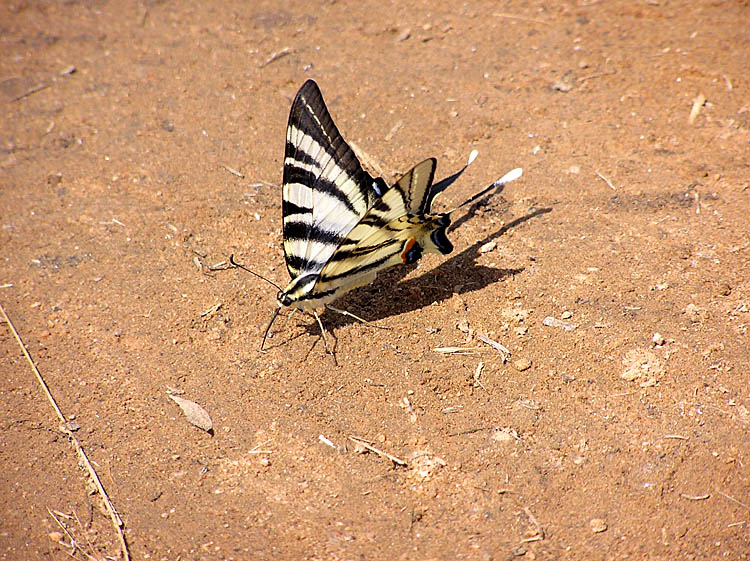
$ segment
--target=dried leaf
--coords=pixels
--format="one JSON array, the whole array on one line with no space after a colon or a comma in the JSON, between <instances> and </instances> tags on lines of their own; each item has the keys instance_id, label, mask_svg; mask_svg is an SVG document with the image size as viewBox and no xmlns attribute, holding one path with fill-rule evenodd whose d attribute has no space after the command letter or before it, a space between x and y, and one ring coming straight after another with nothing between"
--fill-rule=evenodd
<instances>
[{"instance_id":1,"label":"dried leaf","mask_svg":"<svg viewBox=\"0 0 750 561\"><path fill-rule=\"evenodd\" d=\"M207 432L212 431L212 421L207 411L195 402L174 395L168 394L171 399L180 407L189 422Z\"/></svg>"}]
</instances>

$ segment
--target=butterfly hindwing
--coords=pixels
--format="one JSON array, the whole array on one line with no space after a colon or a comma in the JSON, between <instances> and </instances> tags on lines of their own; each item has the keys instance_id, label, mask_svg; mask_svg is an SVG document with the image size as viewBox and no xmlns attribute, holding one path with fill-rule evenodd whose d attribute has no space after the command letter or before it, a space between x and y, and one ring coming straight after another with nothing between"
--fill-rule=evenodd
<instances>
[{"instance_id":1,"label":"butterfly hindwing","mask_svg":"<svg viewBox=\"0 0 750 561\"><path fill-rule=\"evenodd\" d=\"M314 289L313 294L339 294L371 282L379 271L398 264L415 262L424 252L450 253L452 246L445 236L445 228L451 223L447 215L430 216L424 213L431 203L430 189L432 185L436 163L433 157L419 164L406 174L373 205L334 252L329 262L322 270Z\"/></svg>"},{"instance_id":2,"label":"butterfly hindwing","mask_svg":"<svg viewBox=\"0 0 750 561\"><path fill-rule=\"evenodd\" d=\"M388 188L381 178L374 178L364 171L355 154L340 134L329 113L317 84L310 79L300 89L293 102L288 123L284 165L282 210L283 218L284 248L287 267L293 281L299 276L319 273L350 231Z\"/></svg>"}]
</instances>

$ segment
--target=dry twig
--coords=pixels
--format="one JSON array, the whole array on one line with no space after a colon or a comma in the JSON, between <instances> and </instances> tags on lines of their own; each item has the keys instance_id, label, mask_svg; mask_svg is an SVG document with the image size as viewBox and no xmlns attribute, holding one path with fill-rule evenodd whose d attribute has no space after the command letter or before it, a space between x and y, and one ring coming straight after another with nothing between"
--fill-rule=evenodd
<instances>
[{"instance_id":1,"label":"dry twig","mask_svg":"<svg viewBox=\"0 0 750 561\"><path fill-rule=\"evenodd\" d=\"M433 350L439 353L444 354L476 354L477 348L461 347L437 347L433 349Z\"/></svg>"},{"instance_id":2,"label":"dry twig","mask_svg":"<svg viewBox=\"0 0 750 561\"><path fill-rule=\"evenodd\" d=\"M68 422L55 400L41 374L2 305L0 305L0 311L24 354L47 398L61 422L59 429L67 436L75 448L80 460L85 466L98 491L113 524L119 540L124 561L129 561L130 557L123 531L124 524L113 505L83 447L68 427Z\"/></svg>"},{"instance_id":3,"label":"dry twig","mask_svg":"<svg viewBox=\"0 0 750 561\"><path fill-rule=\"evenodd\" d=\"M538 537L540 539L544 539L545 533L543 526L539 522L534 516L528 507L524 507L523 509L528 518L533 523L536 528L537 532L537 536L534 536L534 538ZM530 537L523 541L537 541L531 539Z\"/></svg>"},{"instance_id":4,"label":"dry twig","mask_svg":"<svg viewBox=\"0 0 750 561\"><path fill-rule=\"evenodd\" d=\"M505 363L511 355L511 351L501 344L480 333L477 333L477 338L484 343L494 348L501 353L502 357L502 362Z\"/></svg>"},{"instance_id":5,"label":"dry twig","mask_svg":"<svg viewBox=\"0 0 750 561\"><path fill-rule=\"evenodd\" d=\"M10 100L10 104L11 103L18 101L35 93L42 91L48 88L53 84L47 84L42 84L38 85L15 97Z\"/></svg>"},{"instance_id":6,"label":"dry twig","mask_svg":"<svg viewBox=\"0 0 750 561\"><path fill-rule=\"evenodd\" d=\"M359 145L352 141L348 141L349 144L365 167L374 171L377 176L383 177L387 176L383 169L375 159L361 148Z\"/></svg>"},{"instance_id":7,"label":"dry twig","mask_svg":"<svg viewBox=\"0 0 750 561\"><path fill-rule=\"evenodd\" d=\"M537 23L545 25L552 25L549 22L537 19L521 16L505 13L493 13L493 16L509 19L513 19L517 20L530 22Z\"/></svg>"},{"instance_id":8,"label":"dry twig","mask_svg":"<svg viewBox=\"0 0 750 561\"><path fill-rule=\"evenodd\" d=\"M596 175L600 177L603 181L605 181L610 188L614 191L616 190L616 189L609 179L604 176L599 172L595 170Z\"/></svg>"},{"instance_id":9,"label":"dry twig","mask_svg":"<svg viewBox=\"0 0 750 561\"><path fill-rule=\"evenodd\" d=\"M368 450L373 452L382 457L384 457L390 460L394 463L405 467L407 466L407 462L393 455L379 449L375 447L370 444L365 440L354 436L348 436L349 440L363 447Z\"/></svg>"},{"instance_id":10,"label":"dry twig","mask_svg":"<svg viewBox=\"0 0 750 561\"><path fill-rule=\"evenodd\" d=\"M223 164L221 164L223 168L227 170L230 173L240 178L244 178L245 177L242 173L235 169L227 165Z\"/></svg>"},{"instance_id":11,"label":"dry twig","mask_svg":"<svg viewBox=\"0 0 750 561\"><path fill-rule=\"evenodd\" d=\"M258 68L263 68L268 65L276 61L281 58L294 52L294 48L286 47L274 53L263 63Z\"/></svg>"},{"instance_id":12,"label":"dry twig","mask_svg":"<svg viewBox=\"0 0 750 561\"><path fill-rule=\"evenodd\" d=\"M494 427L476 427L478 428L467 429L467 430L451 433L448 434L449 437L461 436L478 432L485 430L489 430L493 428Z\"/></svg>"},{"instance_id":13,"label":"dry twig","mask_svg":"<svg viewBox=\"0 0 750 561\"><path fill-rule=\"evenodd\" d=\"M680 495L684 499L696 501L705 500L709 499L711 495L710 494L698 495L690 495L682 493Z\"/></svg>"},{"instance_id":14,"label":"dry twig","mask_svg":"<svg viewBox=\"0 0 750 561\"><path fill-rule=\"evenodd\" d=\"M481 387L485 392L489 393L487 389L480 380L482 370L484 366L484 362L480 361L478 364L475 372L473 378L475 386Z\"/></svg>"},{"instance_id":15,"label":"dry twig","mask_svg":"<svg viewBox=\"0 0 750 561\"><path fill-rule=\"evenodd\" d=\"M718 493L731 501L741 506L750 511L750 506L721 491L717 491Z\"/></svg>"}]
</instances>

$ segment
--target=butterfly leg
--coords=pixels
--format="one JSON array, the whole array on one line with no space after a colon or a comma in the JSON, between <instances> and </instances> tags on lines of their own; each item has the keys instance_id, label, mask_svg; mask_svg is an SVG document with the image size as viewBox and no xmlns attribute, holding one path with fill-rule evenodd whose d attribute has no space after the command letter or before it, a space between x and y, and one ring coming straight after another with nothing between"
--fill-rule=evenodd
<instances>
[{"instance_id":1,"label":"butterfly leg","mask_svg":"<svg viewBox=\"0 0 750 561\"><path fill-rule=\"evenodd\" d=\"M328 305L326 307L331 310L346 316L351 317L355 319L368 326L381 329L391 329L391 327L378 325L372 322L366 320L346 310L341 309Z\"/></svg>"},{"instance_id":2,"label":"butterfly leg","mask_svg":"<svg viewBox=\"0 0 750 561\"><path fill-rule=\"evenodd\" d=\"M335 354L330 347L326 333L326 331L318 314L314 309L313 314L320 328L325 347L327 352L333 356L335 363L336 361Z\"/></svg>"}]
</instances>

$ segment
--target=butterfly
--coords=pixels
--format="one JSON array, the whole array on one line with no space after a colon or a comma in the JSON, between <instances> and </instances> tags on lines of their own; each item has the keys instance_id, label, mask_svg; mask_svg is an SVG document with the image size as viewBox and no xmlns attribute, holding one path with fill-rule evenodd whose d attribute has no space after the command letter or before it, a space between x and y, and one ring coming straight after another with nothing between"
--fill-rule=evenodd
<instances>
[{"instance_id":1,"label":"butterfly","mask_svg":"<svg viewBox=\"0 0 750 561\"><path fill-rule=\"evenodd\" d=\"M458 172L435 184L436 158L428 158L415 166L389 187L381 177L373 177L364 170L353 150L345 141L333 121L316 82L308 79L299 90L292 103L287 129L283 173L282 203L284 251L286 266L292 281L276 295L279 305L266 329L261 348L280 309L289 308L311 312L317 320L325 341L325 331L316 310L324 306L362 321L358 316L329 305L345 293L373 282L380 271L396 265L414 263L425 253L449 254L454 249L446 234L452 212L500 186L521 176L522 170L516 169L451 211L433 214L431 208L434 198L456 180L477 155L473 150L467 164Z\"/></svg>"}]
</instances>

